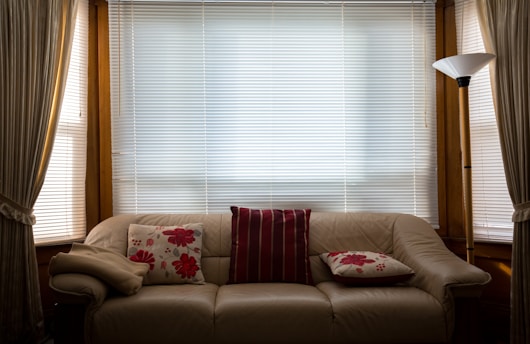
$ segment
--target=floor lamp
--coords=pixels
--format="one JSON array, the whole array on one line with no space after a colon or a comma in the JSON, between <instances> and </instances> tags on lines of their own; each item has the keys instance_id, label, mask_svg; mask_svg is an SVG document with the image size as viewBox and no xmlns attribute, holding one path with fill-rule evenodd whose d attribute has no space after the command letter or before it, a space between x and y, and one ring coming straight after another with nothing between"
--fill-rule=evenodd
<instances>
[{"instance_id":1,"label":"floor lamp","mask_svg":"<svg viewBox=\"0 0 530 344\"><path fill-rule=\"evenodd\" d=\"M433 67L452 78L457 80L459 88L459 107L460 129L460 139L462 154L463 176L464 204L464 224L466 239L467 262L474 265L474 248L473 225L472 196L472 180L471 151L469 121L469 111L468 88L471 78L471 76L488 64L496 56L492 54L482 53L471 54L457 55L441 59L434 63Z\"/></svg>"}]
</instances>

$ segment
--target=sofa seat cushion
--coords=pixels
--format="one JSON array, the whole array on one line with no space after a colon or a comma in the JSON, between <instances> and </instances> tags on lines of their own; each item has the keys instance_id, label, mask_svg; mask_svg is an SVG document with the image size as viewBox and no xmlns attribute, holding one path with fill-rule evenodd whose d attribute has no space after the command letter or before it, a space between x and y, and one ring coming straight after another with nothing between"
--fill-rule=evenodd
<instances>
[{"instance_id":1,"label":"sofa seat cushion","mask_svg":"<svg viewBox=\"0 0 530 344\"><path fill-rule=\"evenodd\" d=\"M443 307L433 296L418 288L407 286L349 287L333 281L319 283L317 287L330 299L334 312L333 343L407 343L444 342L448 340L446 320Z\"/></svg>"},{"instance_id":2,"label":"sofa seat cushion","mask_svg":"<svg viewBox=\"0 0 530 344\"><path fill-rule=\"evenodd\" d=\"M328 298L315 287L303 284L285 283L261 283L257 284L237 284L220 286L218 294L215 312L216 316L216 338L223 343L319 343L328 342L331 334L332 318L332 310Z\"/></svg>"},{"instance_id":3,"label":"sofa seat cushion","mask_svg":"<svg viewBox=\"0 0 530 344\"><path fill-rule=\"evenodd\" d=\"M110 297L93 315L90 343L154 343L158 342L177 343L187 342L206 343L211 342L214 334L214 307L218 286L208 283L204 285L183 284L179 285L154 285L142 287L137 294L129 297Z\"/></svg>"}]
</instances>

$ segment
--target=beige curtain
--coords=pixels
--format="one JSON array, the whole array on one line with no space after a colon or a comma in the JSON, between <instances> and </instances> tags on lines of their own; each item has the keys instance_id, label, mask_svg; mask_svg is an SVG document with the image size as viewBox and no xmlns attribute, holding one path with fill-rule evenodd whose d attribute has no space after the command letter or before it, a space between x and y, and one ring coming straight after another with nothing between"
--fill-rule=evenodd
<instances>
[{"instance_id":1,"label":"beige curtain","mask_svg":"<svg viewBox=\"0 0 530 344\"><path fill-rule=\"evenodd\" d=\"M65 84L70 52L70 47L74 31L77 0L0 0L0 7L0 277L0 343L37 343L43 332L43 318L32 226L35 222L32 209L43 183L53 143Z\"/></svg>"},{"instance_id":2,"label":"beige curtain","mask_svg":"<svg viewBox=\"0 0 530 344\"><path fill-rule=\"evenodd\" d=\"M514 230L512 261L511 300L511 343L530 343L530 36L530 9L529 0L477 0L481 27L487 51L496 54L497 58L491 67L494 98L506 176L508 187L515 211L513 216Z\"/></svg>"}]
</instances>

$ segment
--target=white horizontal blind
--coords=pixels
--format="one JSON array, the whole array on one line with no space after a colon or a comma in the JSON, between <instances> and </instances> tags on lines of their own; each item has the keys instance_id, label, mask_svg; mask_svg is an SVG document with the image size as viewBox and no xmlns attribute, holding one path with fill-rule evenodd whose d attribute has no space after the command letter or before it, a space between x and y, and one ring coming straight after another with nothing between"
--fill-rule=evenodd
<instances>
[{"instance_id":1,"label":"white horizontal blind","mask_svg":"<svg viewBox=\"0 0 530 344\"><path fill-rule=\"evenodd\" d=\"M87 79L88 33L88 1L80 0L79 3L67 82L62 105L58 127L51 158L43 187L34 208L37 223L33 227L35 244L44 244L64 242L83 239L86 233L85 184L86 151Z\"/></svg>"},{"instance_id":2,"label":"white horizontal blind","mask_svg":"<svg viewBox=\"0 0 530 344\"><path fill-rule=\"evenodd\" d=\"M114 213L174 212L228 212L230 205L257 207L308 207L318 211L394 211L416 214L437 225L436 136L434 102L434 72L430 66L434 59L434 5L429 3L363 2L239 2L235 3L129 2L109 1L111 64Z\"/></svg>"},{"instance_id":3,"label":"white horizontal blind","mask_svg":"<svg viewBox=\"0 0 530 344\"><path fill-rule=\"evenodd\" d=\"M505 176L491 89L489 69L486 67L472 77L469 88L470 126L472 163L473 223L476 240L511 242L513 233L513 224L511 220L513 208L508 192ZM461 54L483 52L485 51L474 1L466 0L457 0L455 6L457 25L457 32L458 52Z\"/></svg>"}]
</instances>

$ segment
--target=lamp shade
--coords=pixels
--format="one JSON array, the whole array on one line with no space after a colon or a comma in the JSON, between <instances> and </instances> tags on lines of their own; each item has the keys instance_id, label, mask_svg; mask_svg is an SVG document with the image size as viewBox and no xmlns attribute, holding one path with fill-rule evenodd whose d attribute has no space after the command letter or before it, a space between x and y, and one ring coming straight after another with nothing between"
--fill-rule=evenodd
<instances>
[{"instance_id":1,"label":"lamp shade","mask_svg":"<svg viewBox=\"0 0 530 344\"><path fill-rule=\"evenodd\" d=\"M494 59L495 55L487 53L475 53L471 54L456 55L444 58L437 61L432 65L434 68L449 76L454 79L462 77L470 77L481 69Z\"/></svg>"}]
</instances>

